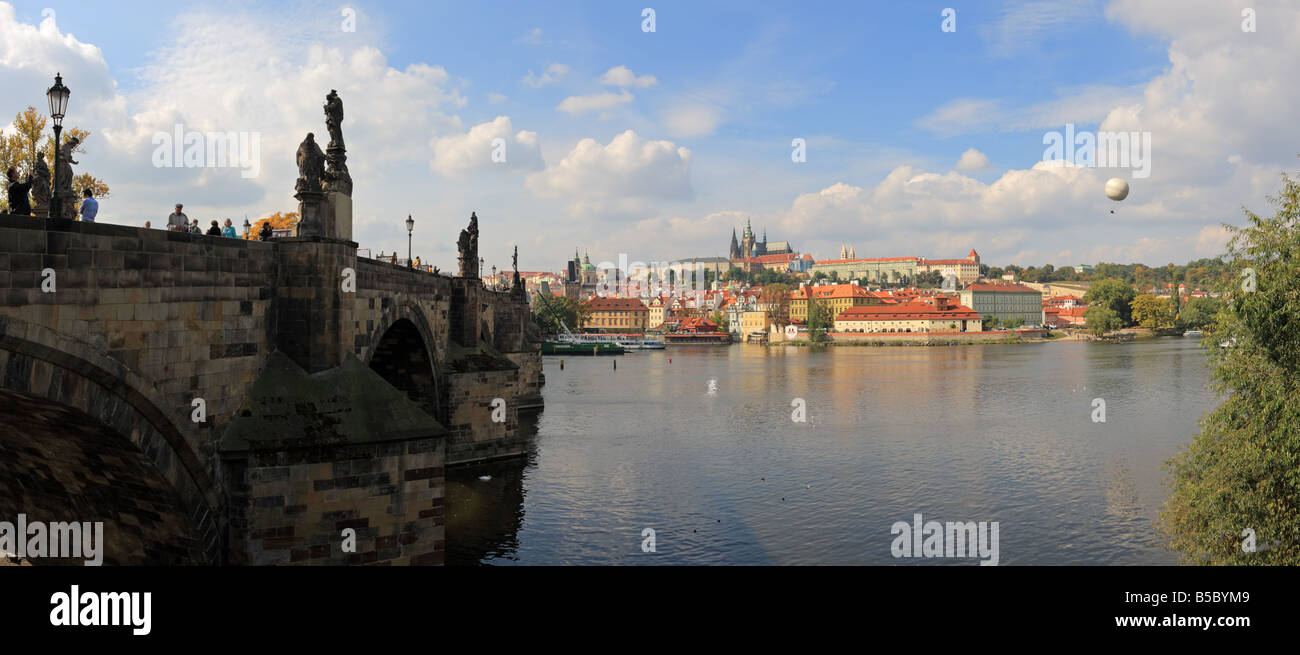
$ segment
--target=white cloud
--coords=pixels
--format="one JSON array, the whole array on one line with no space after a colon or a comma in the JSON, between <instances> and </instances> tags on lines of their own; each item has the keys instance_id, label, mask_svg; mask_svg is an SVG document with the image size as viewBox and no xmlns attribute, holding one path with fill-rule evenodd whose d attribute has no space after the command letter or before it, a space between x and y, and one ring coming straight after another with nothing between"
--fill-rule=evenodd
<instances>
[{"instance_id":1,"label":"white cloud","mask_svg":"<svg viewBox=\"0 0 1300 655\"><path fill-rule=\"evenodd\" d=\"M634 212L642 210L651 200L689 200L693 194L690 178L691 152L668 141L648 141L629 130L616 136L605 146L590 138L581 140L559 163L529 177L526 186L538 197L564 199L573 215L593 215L605 212Z\"/></svg>"},{"instance_id":2,"label":"white cloud","mask_svg":"<svg viewBox=\"0 0 1300 655\"><path fill-rule=\"evenodd\" d=\"M607 85L622 87L648 88L656 85L657 83L655 76L649 74L638 77L629 69L625 66L621 65L608 70L600 79L601 83Z\"/></svg>"},{"instance_id":3,"label":"white cloud","mask_svg":"<svg viewBox=\"0 0 1300 655\"><path fill-rule=\"evenodd\" d=\"M497 168L512 171L540 170L544 166L536 132L526 131L513 132L511 120L505 116L499 116L495 120L474 126L466 134L435 138L430 142L435 155L430 163L431 169L446 176L460 178L473 171ZM503 161L493 161L492 154L499 151Z\"/></svg>"},{"instance_id":4,"label":"white cloud","mask_svg":"<svg viewBox=\"0 0 1300 655\"><path fill-rule=\"evenodd\" d=\"M298 172L292 155L306 132L314 132L322 148L327 140L322 104L329 89L336 88L347 108L343 128L355 190L357 239L376 249L398 245L387 225L371 226L373 216L391 215L414 199L414 190L427 183L431 136L464 133L457 111L466 104L455 82L444 68L422 62L394 69L377 48L359 39L351 46L317 45L337 43L338 24L333 15L317 20L311 16L222 10L182 14L166 29L167 39L137 75L144 84L126 93L120 92L99 50L63 33L49 20L38 28L17 22L10 6L0 2L0 89L0 115L8 118L29 104L42 108L50 69L57 66L73 93L67 123L93 132L75 170L104 178L114 193L101 204L101 222L138 225L164 216L178 200L193 218L255 217L297 208L292 192ZM212 168L155 167L152 162L155 134L172 134L178 124L190 132L248 132L260 138L260 176L244 180L238 167Z\"/></svg>"},{"instance_id":5,"label":"white cloud","mask_svg":"<svg viewBox=\"0 0 1300 655\"><path fill-rule=\"evenodd\" d=\"M534 88L539 88L556 82L568 73L570 69L567 65L556 63L551 63L545 70L541 76L536 75L530 70L526 76L521 81L525 84Z\"/></svg>"},{"instance_id":6,"label":"white cloud","mask_svg":"<svg viewBox=\"0 0 1300 655\"><path fill-rule=\"evenodd\" d=\"M974 148L970 148L963 153L955 167L957 171L968 173L976 173L986 170L991 166L988 157L983 153Z\"/></svg>"},{"instance_id":7,"label":"white cloud","mask_svg":"<svg viewBox=\"0 0 1300 655\"><path fill-rule=\"evenodd\" d=\"M502 94L496 93L487 93L487 99L490 104L498 104L507 100L508 98L507 96Z\"/></svg>"},{"instance_id":8,"label":"white cloud","mask_svg":"<svg viewBox=\"0 0 1300 655\"><path fill-rule=\"evenodd\" d=\"M675 138L686 138L706 136L715 132L722 119L721 111L717 107L700 104L686 104L670 108L663 114L663 122L668 134Z\"/></svg>"},{"instance_id":9,"label":"white cloud","mask_svg":"<svg viewBox=\"0 0 1300 655\"><path fill-rule=\"evenodd\" d=\"M543 30L539 27L535 27L526 34L518 39L519 42L524 44L537 46L550 44L550 40L544 37Z\"/></svg>"},{"instance_id":10,"label":"white cloud","mask_svg":"<svg viewBox=\"0 0 1300 655\"><path fill-rule=\"evenodd\" d=\"M1046 37L1067 33L1078 33L1079 26L1088 21L1100 18L1101 14L1096 0L1006 0L998 20L980 26L977 31L987 43L990 53L996 57L1009 57L1037 48Z\"/></svg>"},{"instance_id":11,"label":"white cloud","mask_svg":"<svg viewBox=\"0 0 1300 655\"><path fill-rule=\"evenodd\" d=\"M1102 85L1088 85L1081 87L1064 90L1057 98L1021 107L1009 107L1002 99L958 98L946 103L915 122L916 126L941 136L950 136L962 134L1008 132L1042 129L1061 129L1066 123L1085 124L1099 124L1116 106L1127 106L1139 103L1142 97L1142 86L1117 87Z\"/></svg>"},{"instance_id":12,"label":"white cloud","mask_svg":"<svg viewBox=\"0 0 1300 655\"><path fill-rule=\"evenodd\" d=\"M583 96L571 96L564 99L557 107L557 111L573 114L580 114L592 111L603 111L631 102L635 97L625 89L617 93L605 93Z\"/></svg>"}]
</instances>

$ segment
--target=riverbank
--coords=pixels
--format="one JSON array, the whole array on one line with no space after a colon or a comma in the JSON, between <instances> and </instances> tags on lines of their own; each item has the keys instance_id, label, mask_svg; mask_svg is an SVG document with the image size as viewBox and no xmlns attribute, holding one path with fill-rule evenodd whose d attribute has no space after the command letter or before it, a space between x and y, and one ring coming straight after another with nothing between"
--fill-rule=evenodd
<instances>
[{"instance_id":1,"label":"riverbank","mask_svg":"<svg viewBox=\"0 0 1300 655\"><path fill-rule=\"evenodd\" d=\"M1040 343L1067 339L1045 330L1024 330L1017 331L959 332L935 333L827 333L827 341L815 344L805 339L770 341L769 346L940 346Z\"/></svg>"}]
</instances>

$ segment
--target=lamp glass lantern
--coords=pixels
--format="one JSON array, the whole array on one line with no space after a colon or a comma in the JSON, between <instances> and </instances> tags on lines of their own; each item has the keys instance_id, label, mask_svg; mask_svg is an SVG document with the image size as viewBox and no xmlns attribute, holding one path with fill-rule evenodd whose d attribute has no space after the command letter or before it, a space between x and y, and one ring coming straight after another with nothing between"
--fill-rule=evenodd
<instances>
[{"instance_id":1,"label":"lamp glass lantern","mask_svg":"<svg viewBox=\"0 0 1300 655\"><path fill-rule=\"evenodd\" d=\"M50 115L57 125L61 125L62 120L66 114L66 110L70 94L70 91L62 82L61 74L56 74L55 84L47 90L47 96L49 103Z\"/></svg>"}]
</instances>

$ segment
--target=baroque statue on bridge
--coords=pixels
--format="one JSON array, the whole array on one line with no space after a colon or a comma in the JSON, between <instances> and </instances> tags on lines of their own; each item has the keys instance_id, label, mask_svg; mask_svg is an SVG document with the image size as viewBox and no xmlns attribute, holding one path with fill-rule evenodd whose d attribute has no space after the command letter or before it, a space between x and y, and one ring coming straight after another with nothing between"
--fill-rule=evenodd
<instances>
[{"instance_id":1,"label":"baroque statue on bridge","mask_svg":"<svg viewBox=\"0 0 1300 655\"><path fill-rule=\"evenodd\" d=\"M475 212L472 212L469 226L461 231L458 242L461 277L474 278L479 276L478 268L479 264L478 257L478 239L479 235L478 220Z\"/></svg>"},{"instance_id":2,"label":"baroque statue on bridge","mask_svg":"<svg viewBox=\"0 0 1300 655\"><path fill-rule=\"evenodd\" d=\"M330 138L326 151L328 169L325 173L324 178L328 190L340 192L350 197L352 192L352 181L346 165L346 151L341 126L344 116L343 104L335 89L326 96L326 101L323 107Z\"/></svg>"},{"instance_id":3,"label":"baroque statue on bridge","mask_svg":"<svg viewBox=\"0 0 1300 655\"><path fill-rule=\"evenodd\" d=\"M78 201L73 192L72 182L74 174L72 165L79 163L72 159L73 152L80 143L79 138L73 137L59 149L55 164L58 175L58 193L62 206L61 210L52 208L50 213L51 217L76 219L76 206Z\"/></svg>"},{"instance_id":4,"label":"baroque statue on bridge","mask_svg":"<svg viewBox=\"0 0 1300 655\"><path fill-rule=\"evenodd\" d=\"M32 189L32 197L35 216L48 217L52 198L51 175L43 153L37 156L32 177L33 182Z\"/></svg>"},{"instance_id":5,"label":"baroque statue on bridge","mask_svg":"<svg viewBox=\"0 0 1300 655\"><path fill-rule=\"evenodd\" d=\"M325 174L325 165L326 157L314 140L314 134L308 133L306 137L297 150L296 161L300 174L295 187L296 192L321 192Z\"/></svg>"},{"instance_id":6,"label":"baroque statue on bridge","mask_svg":"<svg viewBox=\"0 0 1300 655\"><path fill-rule=\"evenodd\" d=\"M324 106L327 127L330 137L328 148L344 147L341 125L344 115L342 102L335 89L326 96L326 102Z\"/></svg>"}]
</instances>

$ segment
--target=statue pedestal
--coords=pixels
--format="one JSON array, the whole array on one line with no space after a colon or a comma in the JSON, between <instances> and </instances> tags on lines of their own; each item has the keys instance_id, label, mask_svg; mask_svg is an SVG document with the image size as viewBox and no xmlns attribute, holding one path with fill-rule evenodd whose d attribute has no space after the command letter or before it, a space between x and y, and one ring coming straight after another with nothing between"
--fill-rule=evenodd
<instances>
[{"instance_id":1,"label":"statue pedestal","mask_svg":"<svg viewBox=\"0 0 1300 655\"><path fill-rule=\"evenodd\" d=\"M333 238L350 241L352 240L352 201L351 196L339 191L330 191L325 194L327 203L324 216L326 224L326 236Z\"/></svg>"},{"instance_id":2,"label":"statue pedestal","mask_svg":"<svg viewBox=\"0 0 1300 655\"><path fill-rule=\"evenodd\" d=\"M315 191L300 191L294 195L299 201L299 213L300 217L297 237L325 237L330 236L327 232L331 222L327 214L328 205L325 192Z\"/></svg>"}]
</instances>

